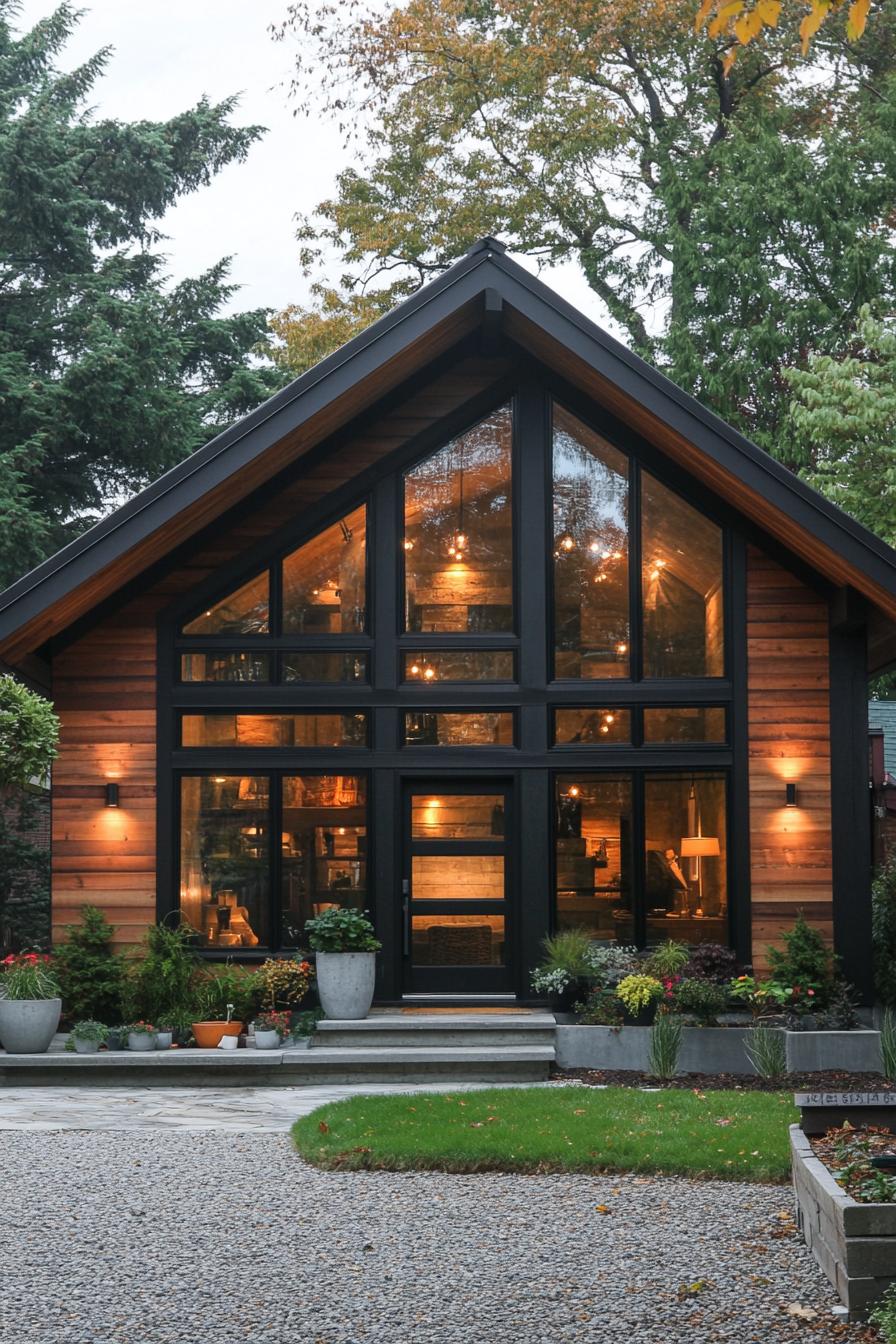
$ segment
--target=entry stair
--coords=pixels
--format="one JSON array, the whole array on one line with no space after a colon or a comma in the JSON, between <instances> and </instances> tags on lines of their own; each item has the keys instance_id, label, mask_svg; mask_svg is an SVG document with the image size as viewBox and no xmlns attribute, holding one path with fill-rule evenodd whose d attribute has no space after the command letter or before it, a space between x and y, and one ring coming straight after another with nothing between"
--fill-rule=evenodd
<instances>
[{"instance_id":1,"label":"entry stair","mask_svg":"<svg viewBox=\"0 0 896 1344\"><path fill-rule=\"evenodd\" d=\"M368 1018L358 1021L323 1020L319 1022L311 1047L305 1054L309 1073L328 1081L394 1081L421 1082L441 1079L459 1082L530 1082L546 1080L555 1057L555 1018L549 1012L478 1013L473 1009L462 1012L374 1011Z\"/></svg>"}]
</instances>

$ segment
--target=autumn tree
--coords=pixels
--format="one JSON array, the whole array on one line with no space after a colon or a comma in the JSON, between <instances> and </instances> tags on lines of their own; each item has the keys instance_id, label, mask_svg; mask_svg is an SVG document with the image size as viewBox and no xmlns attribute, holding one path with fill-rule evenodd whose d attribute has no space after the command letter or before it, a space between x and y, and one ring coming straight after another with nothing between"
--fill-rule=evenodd
<instances>
[{"instance_id":1,"label":"autumn tree","mask_svg":"<svg viewBox=\"0 0 896 1344\"><path fill-rule=\"evenodd\" d=\"M301 36L295 91L307 113L337 119L355 153L331 197L300 225L304 262L312 272L340 256L340 282L320 291L315 306L281 316L282 358L296 372L324 349L440 271L482 234L493 234L543 265L574 262L629 345L785 461L795 464L785 372L811 349L832 354L863 303L890 302L896 271L891 224L896 182L896 0L885 0L874 23L874 39L851 43L833 26L801 56L797 14L787 14L728 69L729 36L695 32L695 6L664 0L409 0L399 7L377 0L369 10L317 0L297 0L283 31Z\"/></svg>"},{"instance_id":2,"label":"autumn tree","mask_svg":"<svg viewBox=\"0 0 896 1344\"><path fill-rule=\"evenodd\" d=\"M105 49L74 70L61 68L65 45L78 21L79 12L66 2L25 34L14 31L19 7L13 0L0 0L0 518L0 589L96 519L113 503L140 488L259 402L284 379L256 350L268 339L266 312L223 313L233 293L226 261L211 256L205 274L171 285L166 279L160 219L180 198L201 188L225 165L243 160L262 129L232 125L235 98L214 105L205 100L164 122L125 122L93 116L88 105L111 54Z\"/></svg>"}]
</instances>

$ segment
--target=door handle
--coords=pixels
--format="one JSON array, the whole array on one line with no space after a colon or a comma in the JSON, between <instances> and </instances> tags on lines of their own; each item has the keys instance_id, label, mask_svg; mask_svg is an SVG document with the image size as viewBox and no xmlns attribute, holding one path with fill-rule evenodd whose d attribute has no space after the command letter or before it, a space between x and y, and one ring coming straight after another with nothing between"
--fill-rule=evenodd
<instances>
[{"instance_id":1,"label":"door handle","mask_svg":"<svg viewBox=\"0 0 896 1344\"><path fill-rule=\"evenodd\" d=\"M410 955L411 943L410 904L410 883L407 878L402 881L403 900L402 905L403 940L403 954L406 958Z\"/></svg>"}]
</instances>

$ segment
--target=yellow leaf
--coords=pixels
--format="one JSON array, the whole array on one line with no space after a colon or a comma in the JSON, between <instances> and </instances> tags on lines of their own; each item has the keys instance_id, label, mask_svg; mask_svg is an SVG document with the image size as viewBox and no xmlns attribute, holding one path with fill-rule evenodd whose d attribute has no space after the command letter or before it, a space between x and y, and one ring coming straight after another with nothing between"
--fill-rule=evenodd
<instances>
[{"instance_id":1,"label":"yellow leaf","mask_svg":"<svg viewBox=\"0 0 896 1344\"><path fill-rule=\"evenodd\" d=\"M830 7L829 0L812 0L812 9L802 20L799 31L802 42L803 55L807 54L811 39L819 29L827 16Z\"/></svg>"},{"instance_id":2,"label":"yellow leaf","mask_svg":"<svg viewBox=\"0 0 896 1344\"><path fill-rule=\"evenodd\" d=\"M731 22L744 9L744 0L727 0L718 10L715 18L709 26L708 35L712 38L719 36L730 27Z\"/></svg>"},{"instance_id":3,"label":"yellow leaf","mask_svg":"<svg viewBox=\"0 0 896 1344\"><path fill-rule=\"evenodd\" d=\"M738 40L742 45L746 45L756 37L762 29L763 24L759 12L755 9L739 17L734 24L734 31Z\"/></svg>"},{"instance_id":4,"label":"yellow leaf","mask_svg":"<svg viewBox=\"0 0 896 1344\"><path fill-rule=\"evenodd\" d=\"M722 62L723 75L727 77L736 59L737 51L737 47L732 47L725 55Z\"/></svg>"},{"instance_id":5,"label":"yellow leaf","mask_svg":"<svg viewBox=\"0 0 896 1344\"><path fill-rule=\"evenodd\" d=\"M777 27L780 15L782 4L782 0L758 0L756 7L756 12L760 15L763 25L774 28Z\"/></svg>"},{"instance_id":6,"label":"yellow leaf","mask_svg":"<svg viewBox=\"0 0 896 1344\"><path fill-rule=\"evenodd\" d=\"M847 36L849 41L856 41L864 33L870 9L871 0L853 0L848 12L847 25Z\"/></svg>"},{"instance_id":7,"label":"yellow leaf","mask_svg":"<svg viewBox=\"0 0 896 1344\"><path fill-rule=\"evenodd\" d=\"M715 7L716 0L703 0L695 18L695 31L699 32L703 26Z\"/></svg>"}]
</instances>

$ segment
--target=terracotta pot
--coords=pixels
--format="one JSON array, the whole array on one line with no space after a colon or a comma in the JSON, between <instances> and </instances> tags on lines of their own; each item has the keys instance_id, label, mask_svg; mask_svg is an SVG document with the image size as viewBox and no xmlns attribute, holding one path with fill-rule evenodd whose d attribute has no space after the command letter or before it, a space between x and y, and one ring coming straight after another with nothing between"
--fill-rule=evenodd
<instances>
[{"instance_id":1,"label":"terracotta pot","mask_svg":"<svg viewBox=\"0 0 896 1344\"><path fill-rule=\"evenodd\" d=\"M201 1048L216 1048L223 1036L239 1036L245 1027L241 1021L232 1021L228 1023L223 1021L193 1022L192 1030L196 1045Z\"/></svg>"}]
</instances>

